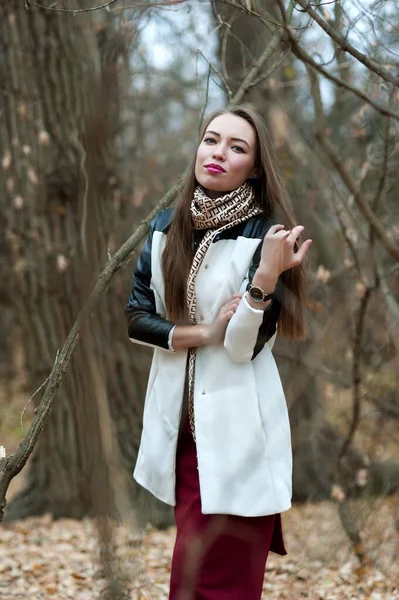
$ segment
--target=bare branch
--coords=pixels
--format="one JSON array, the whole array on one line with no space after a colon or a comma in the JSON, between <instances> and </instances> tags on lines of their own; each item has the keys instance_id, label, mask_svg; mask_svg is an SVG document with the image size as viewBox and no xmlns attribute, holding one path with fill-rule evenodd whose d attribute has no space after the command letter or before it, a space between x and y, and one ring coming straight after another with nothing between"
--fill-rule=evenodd
<instances>
[{"instance_id":1,"label":"bare branch","mask_svg":"<svg viewBox=\"0 0 399 600\"><path fill-rule=\"evenodd\" d=\"M289 53L289 50L286 50L266 71L266 72L261 75L255 80L253 82L250 87L254 87L266 79L268 79L272 73L282 65L285 59Z\"/></svg>"},{"instance_id":2,"label":"bare branch","mask_svg":"<svg viewBox=\"0 0 399 600\"><path fill-rule=\"evenodd\" d=\"M389 108L382 106L373 100L365 93L332 74L316 62L300 45L290 29L291 28L287 28L287 32L291 43L291 47L293 52L296 57L312 67L319 72L325 77L340 87L346 89L354 94L374 108L377 111L384 116L392 117L399 122L399 113L393 112Z\"/></svg>"},{"instance_id":3,"label":"bare branch","mask_svg":"<svg viewBox=\"0 0 399 600\"><path fill-rule=\"evenodd\" d=\"M399 327L399 303L396 298L394 294L391 290L387 282L384 274L382 268L377 265L378 273L380 284L381 290L383 294L386 304L394 320L396 327ZM399 344L396 344L396 346L399 350Z\"/></svg>"},{"instance_id":4,"label":"bare branch","mask_svg":"<svg viewBox=\"0 0 399 600\"><path fill-rule=\"evenodd\" d=\"M209 66L209 70L213 70L219 77L224 85L229 98L230 100L232 97L233 93L222 73L215 67L212 63L204 54L200 49L197 49L197 54L201 55L208 64Z\"/></svg>"},{"instance_id":5,"label":"bare branch","mask_svg":"<svg viewBox=\"0 0 399 600\"><path fill-rule=\"evenodd\" d=\"M206 90L205 101L203 105L203 108L201 112L199 124L199 133L201 131L204 116L208 102L209 92L209 85L211 70L211 63L208 63L208 70L206 84Z\"/></svg>"},{"instance_id":6,"label":"bare branch","mask_svg":"<svg viewBox=\"0 0 399 600\"><path fill-rule=\"evenodd\" d=\"M159 2L138 2L133 5L127 5L110 9L111 11L116 13L126 11L124 10L140 9L144 9L155 8L159 9L166 10L175 5L179 4L183 4L187 0L162 0Z\"/></svg>"},{"instance_id":7,"label":"bare branch","mask_svg":"<svg viewBox=\"0 0 399 600\"><path fill-rule=\"evenodd\" d=\"M87 225L87 203L89 187L89 181L87 171L85 167L86 158L87 158L85 150L83 146L78 138L78 132L74 131L71 136L72 140L79 152L81 156L80 163L80 169L82 173L84 184L83 196L82 201L82 211L80 231L80 237L82 245L82 249L84 257L87 258L86 225Z\"/></svg>"},{"instance_id":8,"label":"bare branch","mask_svg":"<svg viewBox=\"0 0 399 600\"><path fill-rule=\"evenodd\" d=\"M348 52L350 54L369 69L386 81L391 83L397 87L399 86L399 78L394 76L388 71L379 66L379 65L371 60L364 54L360 52L352 45L348 41L345 37L330 25L313 9L311 4L305 0L297 0L298 4L301 5L305 12L311 16L314 20L340 47L344 52Z\"/></svg>"},{"instance_id":9,"label":"bare branch","mask_svg":"<svg viewBox=\"0 0 399 600\"><path fill-rule=\"evenodd\" d=\"M308 68L308 72L311 84L312 95L315 109L317 133L316 134L321 146L324 150L340 175L342 180L353 196L354 201L360 211L366 220L373 229L376 235L386 250L394 259L399 261L399 248L387 234L383 225L374 212L359 190L346 167L340 159L339 155L327 137L325 131L324 116L319 85L317 76L312 69Z\"/></svg>"},{"instance_id":10,"label":"bare branch","mask_svg":"<svg viewBox=\"0 0 399 600\"><path fill-rule=\"evenodd\" d=\"M234 8L240 10L248 15L251 15L255 17L266 25L271 24L274 30L275 27L283 27L283 25L274 19L270 17L266 17L250 9L241 2L236 3L230 0L220 0L221 2Z\"/></svg>"},{"instance_id":11,"label":"bare branch","mask_svg":"<svg viewBox=\"0 0 399 600\"><path fill-rule=\"evenodd\" d=\"M278 30L276 29L269 43L246 77L237 91L234 98L236 103L240 103L245 94L251 87L254 80L258 75L267 61L274 53L277 49L285 33L285 29ZM294 5L292 0L287 11L287 19L289 22L292 17Z\"/></svg>"},{"instance_id":12,"label":"bare branch","mask_svg":"<svg viewBox=\"0 0 399 600\"><path fill-rule=\"evenodd\" d=\"M337 463L337 480L338 484L344 485L344 460L347 455L361 420L361 398L362 394L361 387L362 380L360 366L361 362L364 328L367 308L375 288L367 287L361 299L360 305L356 321L355 334L353 345L352 384L353 393L352 416L350 426L339 453ZM360 563L364 565L370 561L363 545L357 523L353 519L349 518L347 498L346 497L339 504L339 515L343 526L348 536L352 543L353 549Z\"/></svg>"},{"instance_id":13,"label":"bare branch","mask_svg":"<svg viewBox=\"0 0 399 600\"><path fill-rule=\"evenodd\" d=\"M332 202L333 208L339 224L346 243L352 256L356 270L362 278L362 271L357 251L349 235L347 226L346 226L342 217L342 208L339 207L335 199L334 194L332 194Z\"/></svg>"},{"instance_id":14,"label":"bare branch","mask_svg":"<svg viewBox=\"0 0 399 600\"><path fill-rule=\"evenodd\" d=\"M264 10L265 15L256 12L248 9L246 6L241 3L236 3L231 0L219 0L219 2L245 13L251 15L255 17L261 22L273 33L277 27L285 27L282 23L276 21L268 12ZM302 31L307 29L310 27L312 20L309 18L310 24L308 25L291 28L296 31ZM285 8L284 13L285 15Z\"/></svg>"},{"instance_id":15,"label":"bare branch","mask_svg":"<svg viewBox=\"0 0 399 600\"><path fill-rule=\"evenodd\" d=\"M106 8L112 4L119 0L110 0L106 3L97 7L91 7L83 9L64 9L52 7L48 7L43 5L39 3L34 0L25 0L25 6L28 10L31 4L36 6L45 10L56 12L69 13L75 14L85 12L91 12Z\"/></svg>"},{"instance_id":16,"label":"bare branch","mask_svg":"<svg viewBox=\"0 0 399 600\"><path fill-rule=\"evenodd\" d=\"M341 447L338 458L338 471L342 472L343 461L350 447L355 433L360 421L361 395L361 378L360 363L361 359L365 318L368 305L372 296L373 288L367 287L361 299L359 310L357 317L353 347L352 383L353 387L353 409L350 427Z\"/></svg>"},{"instance_id":17,"label":"bare branch","mask_svg":"<svg viewBox=\"0 0 399 600\"><path fill-rule=\"evenodd\" d=\"M24 436L24 426L23 421L24 415L30 403L39 391L45 386L48 381L50 377L50 374L46 379L39 387L30 397L28 401L24 407L21 414L20 421L21 434L23 438ZM58 359L59 351L58 349L56 356L54 364L56 364Z\"/></svg>"}]
</instances>

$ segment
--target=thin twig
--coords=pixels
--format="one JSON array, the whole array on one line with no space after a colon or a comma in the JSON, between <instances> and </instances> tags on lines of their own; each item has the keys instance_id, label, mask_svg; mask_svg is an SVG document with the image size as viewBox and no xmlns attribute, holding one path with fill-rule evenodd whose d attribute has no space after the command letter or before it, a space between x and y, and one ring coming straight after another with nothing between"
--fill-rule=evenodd
<instances>
[{"instance_id":1,"label":"thin twig","mask_svg":"<svg viewBox=\"0 0 399 600\"><path fill-rule=\"evenodd\" d=\"M335 167L343 182L351 193L356 205L366 220L373 229L377 237L387 251L395 260L399 260L399 247L387 234L384 226L360 192L348 170L341 160L337 152L327 137L325 132L324 117L320 90L316 73L308 67L309 78L311 83L312 95L315 109L317 130L316 134L321 146Z\"/></svg>"},{"instance_id":2,"label":"thin twig","mask_svg":"<svg viewBox=\"0 0 399 600\"><path fill-rule=\"evenodd\" d=\"M342 478L343 461L347 454L352 442L359 423L361 411L361 382L362 382L360 365L361 361L365 319L367 308L374 290L372 287L367 287L361 299L356 322L355 333L353 345L353 358L352 373L353 395L352 415L350 427L340 449L338 457L338 472Z\"/></svg>"},{"instance_id":3,"label":"thin twig","mask_svg":"<svg viewBox=\"0 0 399 600\"><path fill-rule=\"evenodd\" d=\"M20 418L20 422L21 434L23 438L24 436L24 431L23 418L26 411L29 405L32 400L41 389L45 386L48 381L50 377L51 373L50 374L46 379L40 386L33 394L29 399L22 411ZM54 364L55 365L56 364L58 359L59 354L59 350L58 348Z\"/></svg>"},{"instance_id":4,"label":"thin twig","mask_svg":"<svg viewBox=\"0 0 399 600\"><path fill-rule=\"evenodd\" d=\"M210 72L212 70L217 74L224 85L226 89L226 91L228 95L229 101L232 97L233 93L223 75L212 63L205 55L200 49L197 49L197 54L201 55L208 64L209 66L208 76L208 80L209 82Z\"/></svg>"},{"instance_id":5,"label":"thin twig","mask_svg":"<svg viewBox=\"0 0 399 600\"><path fill-rule=\"evenodd\" d=\"M134 5L130 5L113 8L109 10L114 13L122 12L126 10L139 9L144 9L155 8L163 10L169 10L173 5L182 4L188 0L161 0L161 2L144 2L138 3Z\"/></svg>"},{"instance_id":6,"label":"thin twig","mask_svg":"<svg viewBox=\"0 0 399 600\"><path fill-rule=\"evenodd\" d=\"M31 3L36 6L45 10L56 12L69 13L75 14L85 12L91 12L106 8L119 0L110 0L106 3L97 7L91 7L83 9L65 9L50 7L45 6L39 3L34 0L25 0L25 5L28 10Z\"/></svg>"},{"instance_id":7,"label":"thin twig","mask_svg":"<svg viewBox=\"0 0 399 600\"><path fill-rule=\"evenodd\" d=\"M288 51L283 52L281 56L269 67L264 74L263 74L252 83L249 87L249 89L256 86L263 81L271 76L274 71L282 65L290 50L286 50Z\"/></svg>"},{"instance_id":8,"label":"thin twig","mask_svg":"<svg viewBox=\"0 0 399 600\"><path fill-rule=\"evenodd\" d=\"M203 103L203 107L201 113L199 123L199 132L201 131L203 120L206 110L208 102L209 90L209 85L211 70L211 65L212 64L208 63L208 70L206 84L206 89L205 102Z\"/></svg>"},{"instance_id":9,"label":"thin twig","mask_svg":"<svg viewBox=\"0 0 399 600\"><path fill-rule=\"evenodd\" d=\"M275 29L279 27L283 27L283 25L275 20L270 16L268 17L255 12L250 10L244 5L241 3L236 3L231 0L218 0L219 2L245 13L253 16L261 22L274 34ZM292 28L297 31L308 29L309 25Z\"/></svg>"},{"instance_id":10,"label":"thin twig","mask_svg":"<svg viewBox=\"0 0 399 600\"><path fill-rule=\"evenodd\" d=\"M375 249L375 231L370 227L369 234L369 239L371 250L371 255L373 259L375 285L380 287L387 308L394 322L394 327L399 327L399 304L396 299L389 286L382 268L377 257ZM384 135L384 151L382 167L376 194L371 204L374 212L378 210L379 204L381 200L388 174L388 164L390 140L390 119L386 119ZM394 334L392 340L398 350L399 345L396 341ZM391 94L391 102L393 94Z\"/></svg>"},{"instance_id":11,"label":"thin twig","mask_svg":"<svg viewBox=\"0 0 399 600\"><path fill-rule=\"evenodd\" d=\"M359 259L358 254L354 245L348 233L348 229L344 222L341 214L342 210L337 204L335 197L333 192L332 197L332 205L339 224L346 243L352 256L356 270L362 279L362 272Z\"/></svg>"},{"instance_id":12,"label":"thin twig","mask_svg":"<svg viewBox=\"0 0 399 600\"><path fill-rule=\"evenodd\" d=\"M371 60L364 54L357 50L353 45L349 43L348 39L330 25L312 8L310 3L305 0L296 0L302 7L314 20L338 45L344 52L348 52L350 54L369 69L386 81L391 83L397 87L399 86L399 78L393 75L388 71L379 66L379 65Z\"/></svg>"},{"instance_id":13,"label":"thin twig","mask_svg":"<svg viewBox=\"0 0 399 600\"><path fill-rule=\"evenodd\" d=\"M346 436L344 439L339 452L337 462L337 479L338 483L343 484L344 478L344 460L348 453L361 420L361 399L362 395L361 386L362 381L360 364L361 362L365 320L368 306L375 288L371 287L367 287L361 299L356 322L353 346L352 383L353 396L352 411L350 426ZM338 509L341 522L347 534L351 541L355 553L361 565L369 564L370 560L362 542L360 531L356 520L352 519L348 510L348 504L346 494L344 500L339 503Z\"/></svg>"},{"instance_id":14,"label":"thin twig","mask_svg":"<svg viewBox=\"0 0 399 600\"><path fill-rule=\"evenodd\" d=\"M87 259L86 227L87 221L87 205L88 199L89 181L87 172L85 166L86 156L87 158L86 152L83 146L79 140L77 131L74 131L72 136L71 136L81 155L80 165L80 169L83 174L84 182L84 188L82 202L82 213L80 229L80 237L82 245L83 255Z\"/></svg>"},{"instance_id":15,"label":"thin twig","mask_svg":"<svg viewBox=\"0 0 399 600\"><path fill-rule=\"evenodd\" d=\"M266 62L274 53L278 47L284 35L285 30L276 30L269 43L262 54L256 62L245 78L235 95L235 101L239 103L250 88L251 88L253 80L256 78ZM287 16L288 22L292 17L294 6L294 0L291 1L287 11Z\"/></svg>"},{"instance_id":16,"label":"thin twig","mask_svg":"<svg viewBox=\"0 0 399 600\"><path fill-rule=\"evenodd\" d=\"M395 327L399 327L399 303L395 294L391 290L387 282L386 277L382 269L378 263L376 265L380 287L388 309L391 314L392 318L394 319ZM394 336L393 339L397 349L399 350L399 343L396 341Z\"/></svg>"},{"instance_id":17,"label":"thin twig","mask_svg":"<svg viewBox=\"0 0 399 600\"><path fill-rule=\"evenodd\" d=\"M364 92L353 86L331 73L313 59L300 45L298 41L294 36L289 28L286 29L290 40L292 51L297 58L312 67L338 86L351 92L374 108L378 112L384 116L390 116L399 122L399 114L377 103Z\"/></svg>"}]
</instances>

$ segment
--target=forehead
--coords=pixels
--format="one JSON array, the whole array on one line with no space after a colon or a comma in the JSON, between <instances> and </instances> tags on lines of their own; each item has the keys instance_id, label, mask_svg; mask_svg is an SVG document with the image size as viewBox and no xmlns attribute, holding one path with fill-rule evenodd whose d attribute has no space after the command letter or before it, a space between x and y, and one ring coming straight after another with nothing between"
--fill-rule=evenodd
<instances>
[{"instance_id":1,"label":"forehead","mask_svg":"<svg viewBox=\"0 0 399 600\"><path fill-rule=\"evenodd\" d=\"M233 114L228 113L219 116L212 120L206 129L217 132L223 137L235 137L244 139L251 145L255 145L255 133L251 125L243 118Z\"/></svg>"}]
</instances>

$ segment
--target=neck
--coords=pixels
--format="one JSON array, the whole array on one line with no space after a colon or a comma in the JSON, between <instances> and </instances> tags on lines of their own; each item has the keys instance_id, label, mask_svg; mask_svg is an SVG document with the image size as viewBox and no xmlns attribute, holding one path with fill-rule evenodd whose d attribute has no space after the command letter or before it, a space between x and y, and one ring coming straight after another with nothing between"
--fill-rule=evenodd
<instances>
[{"instance_id":1,"label":"neck","mask_svg":"<svg viewBox=\"0 0 399 600\"><path fill-rule=\"evenodd\" d=\"M205 188L203 188L205 194L211 199L216 199L225 195L228 194L229 194L236 190L216 191Z\"/></svg>"}]
</instances>

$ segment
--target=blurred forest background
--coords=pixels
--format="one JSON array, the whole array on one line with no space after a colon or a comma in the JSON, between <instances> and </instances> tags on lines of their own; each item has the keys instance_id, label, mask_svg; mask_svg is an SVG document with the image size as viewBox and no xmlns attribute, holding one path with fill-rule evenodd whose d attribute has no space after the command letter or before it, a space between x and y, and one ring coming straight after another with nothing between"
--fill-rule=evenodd
<instances>
[{"instance_id":1,"label":"blurred forest background","mask_svg":"<svg viewBox=\"0 0 399 600\"><path fill-rule=\"evenodd\" d=\"M11 458L34 423L45 422L40 405L53 366L76 319L103 270L168 190L174 197L177 183L195 149L203 115L234 100L253 104L266 118L296 217L314 241L310 255L310 340L294 346L278 339L274 352L288 400L294 455L294 499L303 510L312 505L320 527L324 512L336 514L346 542L362 568L385 558L387 577L399 557L399 200L399 8L395 0L277 1L256 0L66 1L0 0L0 444ZM143 402L152 351L129 343L123 311L131 288L131 272L143 239L142 233L135 252L117 264L106 290L80 328L79 342L29 460L14 471L0 456L0 507L5 494L4 523L51 514L54 518L117 517L123 521L163 529L173 525L172 512L136 485L131 476L139 445ZM380 543L369 544L368 525L379 521ZM106 548L111 530L99 527L101 541Z\"/></svg>"}]
</instances>

